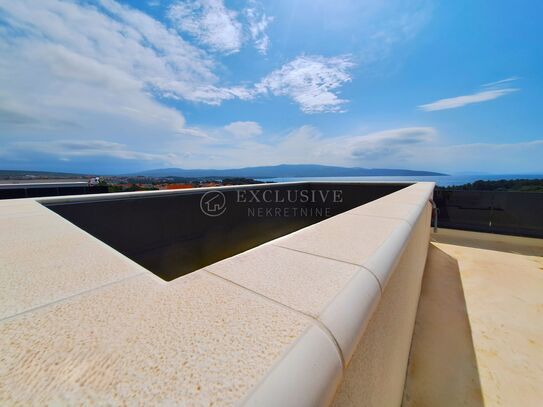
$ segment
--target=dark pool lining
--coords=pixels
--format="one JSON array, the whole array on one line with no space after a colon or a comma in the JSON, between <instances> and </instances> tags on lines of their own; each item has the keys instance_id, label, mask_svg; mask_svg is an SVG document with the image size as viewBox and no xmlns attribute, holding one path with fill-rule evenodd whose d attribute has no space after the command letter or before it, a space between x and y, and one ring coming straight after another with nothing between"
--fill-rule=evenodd
<instances>
[{"instance_id":1,"label":"dark pool lining","mask_svg":"<svg viewBox=\"0 0 543 407\"><path fill-rule=\"evenodd\" d=\"M217 217L210 217L203 214L200 208L200 198L207 190L193 190L167 194L151 194L110 197L103 195L91 200L87 199L44 202L45 206L112 247L163 279L168 281L302 228L323 220L327 216L257 218L248 216L248 208L287 207L305 207L308 211L329 208L329 215L333 216L401 189L409 185L405 183L285 183L269 185L242 186L234 188L220 188L226 197L226 213ZM308 190L312 191L341 190L343 199L342 203L334 202L330 193L327 202L298 204L284 203L273 204L237 203L237 191L244 189L269 189L285 196L287 190Z\"/></svg>"}]
</instances>

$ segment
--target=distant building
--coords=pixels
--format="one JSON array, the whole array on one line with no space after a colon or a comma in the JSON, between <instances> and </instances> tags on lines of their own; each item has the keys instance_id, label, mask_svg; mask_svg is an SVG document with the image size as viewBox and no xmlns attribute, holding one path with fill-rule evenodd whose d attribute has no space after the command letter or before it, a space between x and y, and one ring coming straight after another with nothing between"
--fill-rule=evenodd
<instances>
[{"instance_id":1,"label":"distant building","mask_svg":"<svg viewBox=\"0 0 543 407\"><path fill-rule=\"evenodd\" d=\"M100 177L93 177L88 180L88 186L91 186L98 185L100 181Z\"/></svg>"}]
</instances>

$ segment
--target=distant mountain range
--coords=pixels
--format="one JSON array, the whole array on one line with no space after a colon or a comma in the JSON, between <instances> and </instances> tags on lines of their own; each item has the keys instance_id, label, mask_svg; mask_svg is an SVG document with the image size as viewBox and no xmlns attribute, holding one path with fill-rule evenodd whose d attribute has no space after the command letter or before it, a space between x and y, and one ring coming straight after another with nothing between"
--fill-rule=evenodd
<instances>
[{"instance_id":1,"label":"distant mountain range","mask_svg":"<svg viewBox=\"0 0 543 407\"><path fill-rule=\"evenodd\" d=\"M318 165L284 165L251 167L232 169L192 169L170 168L159 169L143 171L126 175L135 176L164 177L170 176L174 177L199 178L226 178L230 177L257 178L277 178L300 177L322 177L377 176L428 176L449 175L435 172L400 169L372 169L356 167L345 167Z\"/></svg>"}]
</instances>

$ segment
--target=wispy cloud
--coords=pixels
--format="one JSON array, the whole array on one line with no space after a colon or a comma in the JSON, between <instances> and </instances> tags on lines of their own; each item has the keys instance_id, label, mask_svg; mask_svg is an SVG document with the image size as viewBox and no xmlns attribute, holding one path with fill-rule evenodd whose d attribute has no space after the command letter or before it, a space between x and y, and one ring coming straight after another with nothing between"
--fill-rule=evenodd
<instances>
[{"instance_id":1,"label":"wispy cloud","mask_svg":"<svg viewBox=\"0 0 543 407\"><path fill-rule=\"evenodd\" d=\"M22 0L0 3L0 18L4 24L0 34L0 76L11 79L2 85L3 97L0 101L0 108L33 119L37 122L73 122L82 127L102 128L123 122L132 129L144 123L160 131L176 132L184 126L184 117L180 112L159 102L156 96L214 103L219 99L238 97L238 89L223 89L215 85L219 78L213 73L215 62L205 53L188 43L148 15L111 0L102 0L99 6L53 0L34 1Z\"/></svg>"},{"instance_id":2,"label":"wispy cloud","mask_svg":"<svg viewBox=\"0 0 543 407\"><path fill-rule=\"evenodd\" d=\"M262 129L260 125L256 122L252 121L236 121L224 126L224 129L231 134L237 137L246 137L244 138L256 136L262 134Z\"/></svg>"},{"instance_id":3,"label":"wispy cloud","mask_svg":"<svg viewBox=\"0 0 543 407\"><path fill-rule=\"evenodd\" d=\"M345 101L337 97L337 89L351 78L347 71L351 64L347 58L300 57L280 68L255 85L223 86L216 71L222 69L213 54L188 42L176 32L147 14L113 0L101 0L97 2L68 2L56 0L0 2L0 76L11 80L3 82L0 98L0 113L6 120L0 121L0 130L10 138L38 133L56 138L69 137L83 138L108 137L112 132L136 138L149 134L200 136L197 132L185 129L185 118L181 111L166 104L165 100L180 100L217 105L231 99L252 100L268 92L293 98L305 113L338 111ZM252 1L249 25L256 24L248 37L255 41L262 52L266 49L265 26L270 20L256 3ZM233 36L223 38L228 49L236 49L239 43L237 22L228 30ZM233 18L220 2L210 0L207 7Z\"/></svg>"},{"instance_id":4,"label":"wispy cloud","mask_svg":"<svg viewBox=\"0 0 543 407\"><path fill-rule=\"evenodd\" d=\"M255 1L249 1L250 6L244 9L243 12L247 20L249 35L253 42L255 47L259 53L266 55L270 42L269 37L266 32L269 24L273 21L273 17L268 16L264 13L260 4Z\"/></svg>"},{"instance_id":5,"label":"wispy cloud","mask_svg":"<svg viewBox=\"0 0 543 407\"><path fill-rule=\"evenodd\" d=\"M250 0L247 7L242 9L240 13L226 7L223 0L192 0L188 1L177 1L168 8L167 16L179 32L188 34L197 40L202 45L213 51L227 54L238 53L244 44L251 41L260 54L266 55L270 41L266 31L269 24L273 21L273 17L266 15L261 4L255 0Z\"/></svg>"},{"instance_id":6,"label":"wispy cloud","mask_svg":"<svg viewBox=\"0 0 543 407\"><path fill-rule=\"evenodd\" d=\"M340 144L344 145L351 155L357 159L372 161L394 157L405 152L405 149L421 145L427 144L435 139L436 133L435 129L428 127L409 127L389 130L373 133L361 136L349 137Z\"/></svg>"},{"instance_id":7,"label":"wispy cloud","mask_svg":"<svg viewBox=\"0 0 543 407\"><path fill-rule=\"evenodd\" d=\"M13 142L0 147L0 155L4 161L23 162L26 168L35 161L35 157L47 157L51 160L74 163L89 162L118 163L131 170L164 166L175 166L187 168L204 168L209 167L228 168L261 165L313 163L374 168L404 168L452 171L462 168L467 171L476 170L494 172L513 170L531 172L541 171L540 157L543 153L543 139L506 143L478 143L456 144L445 143L433 127L406 127L366 133L330 137L313 126L303 125L285 134L271 134L261 130L266 137L234 137L223 127L200 129L194 129L197 133L211 135L204 137L184 137L162 146L163 151L149 153L122 143L95 139L75 141L71 140ZM490 155L493 160L484 160Z\"/></svg>"},{"instance_id":8,"label":"wispy cloud","mask_svg":"<svg viewBox=\"0 0 543 407\"><path fill-rule=\"evenodd\" d=\"M350 56L342 56L336 57L308 56L302 55L272 72L255 86L258 93L270 92L275 95L291 97L298 105L303 112L308 113L339 112L346 101L339 98L335 91L345 83L351 81L352 78L349 71L354 65Z\"/></svg>"},{"instance_id":9,"label":"wispy cloud","mask_svg":"<svg viewBox=\"0 0 543 407\"><path fill-rule=\"evenodd\" d=\"M482 87L488 87L492 88L501 86L506 83L516 81L522 78L518 77L519 76L513 76L504 79L493 82L487 83L482 85Z\"/></svg>"},{"instance_id":10,"label":"wispy cloud","mask_svg":"<svg viewBox=\"0 0 543 407\"><path fill-rule=\"evenodd\" d=\"M211 50L226 53L226 54L238 52L242 46L243 40L242 24L238 21L236 12L227 8L224 4L223 0L193 0L191 1L179 1L173 4L169 7L168 16L179 31L187 33L191 35L202 44L208 46Z\"/></svg>"},{"instance_id":11,"label":"wispy cloud","mask_svg":"<svg viewBox=\"0 0 543 407\"><path fill-rule=\"evenodd\" d=\"M166 154L154 154L130 150L126 145L119 143L102 140L87 140L83 141L67 140L56 140L47 142L33 141L19 142L11 144L8 150L12 152L18 152L22 151L26 154L36 153L50 155L54 156L62 160L67 160L84 157L108 157L125 160L133 160L154 161L162 164L176 159L175 155L170 153Z\"/></svg>"},{"instance_id":12,"label":"wispy cloud","mask_svg":"<svg viewBox=\"0 0 543 407\"><path fill-rule=\"evenodd\" d=\"M460 96L449 98L441 99L431 103L418 106L420 110L429 111L452 109L465 106L470 104L479 103L496 99L509 94L521 90L517 88L503 88L503 85L510 82L515 81L520 78L516 77L511 77L498 81L489 83L482 85L484 90L468 95Z\"/></svg>"},{"instance_id":13,"label":"wispy cloud","mask_svg":"<svg viewBox=\"0 0 543 407\"><path fill-rule=\"evenodd\" d=\"M211 131L215 138L203 144L204 139L192 139L190 147L185 144L176 150L190 152L190 157L183 158L183 165L193 168L211 166L233 167L261 165L312 163L373 168L407 168L454 172L461 168L467 171L479 170L499 173L499 171L521 171L534 172L541 171L541 161L537 158L543 154L543 139L506 143L472 143L460 144L448 143L445 137L432 127L401 127L372 132L351 133L339 136L324 133L314 126L303 125L285 134L271 134L262 129L266 137L232 139L229 134ZM484 160L490 155L493 160ZM202 140L198 145L193 143Z\"/></svg>"},{"instance_id":14,"label":"wispy cloud","mask_svg":"<svg viewBox=\"0 0 543 407\"><path fill-rule=\"evenodd\" d=\"M363 134L351 134L332 137L323 133L316 127L309 125L303 125L284 134L268 134L264 137L255 138L247 137L238 138L234 140L227 134L222 134L218 130L209 129L214 139L203 146L192 144L191 148L183 148L183 151L191 151L193 157L201 165L211 165L215 162L220 162L227 166L271 165L285 163L312 163L374 167L380 166L385 163L394 167L409 158L413 151L433 144L437 136L435 129L428 127L410 127L393 129ZM192 161L189 165L195 165Z\"/></svg>"},{"instance_id":15,"label":"wispy cloud","mask_svg":"<svg viewBox=\"0 0 543 407\"><path fill-rule=\"evenodd\" d=\"M425 111L433 111L451 109L465 106L466 105L493 100L519 90L515 88L507 88L505 89L483 91L469 95L443 99L428 104L420 105L419 108Z\"/></svg>"},{"instance_id":16,"label":"wispy cloud","mask_svg":"<svg viewBox=\"0 0 543 407\"><path fill-rule=\"evenodd\" d=\"M224 167L282 164L313 163L348 166L358 166L370 168L407 168L454 172L461 168L466 171L478 170L498 173L502 171L517 171L536 172L542 169L539 158L543 153L543 140L539 139L519 142L503 143L474 143L460 144L448 143L433 127L403 127L359 134L350 134L332 137L319 131L317 127L305 125L295 129L286 134L256 139L245 139L228 144L227 139L216 140L217 148L212 144L206 144L205 149L192 148L193 156L183 162L193 167L209 165L220 161ZM204 154L214 155L212 159ZM484 159L491 155L492 160Z\"/></svg>"}]
</instances>

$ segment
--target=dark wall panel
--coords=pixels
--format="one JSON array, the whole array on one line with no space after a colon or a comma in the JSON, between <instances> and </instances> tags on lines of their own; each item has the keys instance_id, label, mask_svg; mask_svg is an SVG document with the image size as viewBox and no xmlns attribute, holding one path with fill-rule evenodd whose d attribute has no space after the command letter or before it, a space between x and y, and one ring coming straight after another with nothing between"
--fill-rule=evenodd
<instances>
[{"instance_id":1,"label":"dark wall panel","mask_svg":"<svg viewBox=\"0 0 543 407\"><path fill-rule=\"evenodd\" d=\"M39 197L62 196L72 195L95 194L108 193L108 186L79 186L57 187L50 187L30 187L4 188L0 189L0 199L7 199L30 198Z\"/></svg>"},{"instance_id":2,"label":"dark wall panel","mask_svg":"<svg viewBox=\"0 0 543 407\"><path fill-rule=\"evenodd\" d=\"M543 193L529 192L485 191L467 191L461 190L455 191L435 190L434 199L439 210L438 215L438 226L443 227L493 233L535 237L543 238Z\"/></svg>"}]
</instances>

